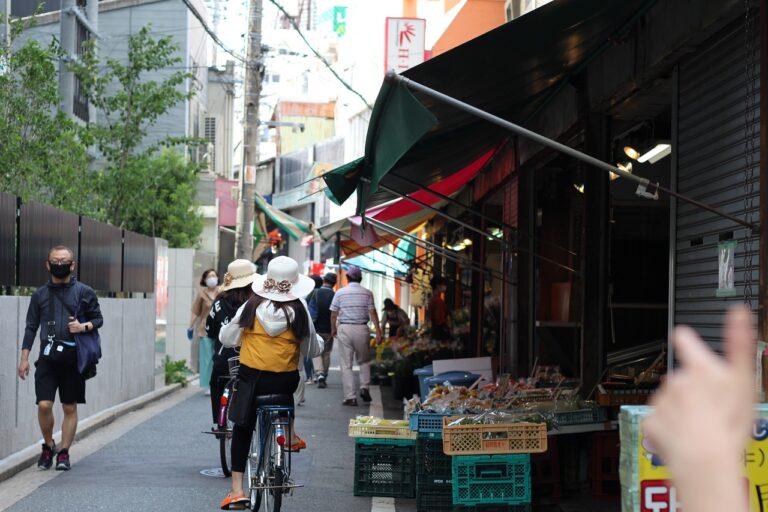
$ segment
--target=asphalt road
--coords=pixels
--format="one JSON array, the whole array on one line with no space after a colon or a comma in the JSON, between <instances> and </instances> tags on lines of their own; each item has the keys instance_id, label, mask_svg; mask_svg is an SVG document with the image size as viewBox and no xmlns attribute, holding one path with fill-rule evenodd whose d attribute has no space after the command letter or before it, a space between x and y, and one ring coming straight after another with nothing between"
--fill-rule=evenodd
<instances>
[{"instance_id":1,"label":"asphalt road","mask_svg":"<svg viewBox=\"0 0 768 512\"><path fill-rule=\"evenodd\" d=\"M135 426L128 424L132 419L119 420L93 436L103 438L102 443L87 449L91 436L71 449L72 470L64 473L51 471L41 476L35 468L27 470L0 485L0 493L13 490L23 497L7 510L14 512L50 510L81 511L165 510L208 511L217 510L219 502L228 490L230 480L202 475L201 470L218 468L218 445L214 437L200 433L209 428L209 400L201 391L185 390L162 400L178 403L156 405L159 411L145 410L146 420L141 420L142 411L133 413ZM361 404L358 408L343 407L339 372L332 372L328 388L323 390L307 385L307 404L297 409L297 431L307 440L308 450L294 456L292 473L296 483L305 485L284 501L283 510L307 512L319 511L356 512L372 510L372 498L353 497L354 441L346 435L350 416L368 413L368 407ZM414 510L413 500L398 500L397 511ZM394 510L386 506L377 510Z\"/></svg>"}]
</instances>

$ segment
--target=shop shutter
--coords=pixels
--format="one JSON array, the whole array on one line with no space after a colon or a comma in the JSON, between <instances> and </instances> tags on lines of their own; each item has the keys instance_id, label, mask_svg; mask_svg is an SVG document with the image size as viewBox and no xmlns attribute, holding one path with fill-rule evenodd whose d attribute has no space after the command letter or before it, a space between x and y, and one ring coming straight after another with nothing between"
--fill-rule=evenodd
<instances>
[{"instance_id":1,"label":"shop shutter","mask_svg":"<svg viewBox=\"0 0 768 512\"><path fill-rule=\"evenodd\" d=\"M750 89L752 95L747 94L744 24L742 20L723 32L680 64L679 73L678 161L677 188L679 192L741 218L745 216L745 197L751 198L752 222L759 223L759 60L757 29L753 26L756 53L753 59L755 84ZM698 330L707 341L714 343L720 342L722 317L727 308L744 300L745 268L745 249L749 230L721 217L691 205L678 201L676 216L674 320L676 324L688 324ZM718 297L718 243L729 238L737 240L735 266L736 297ZM758 239L752 238L752 256L751 289L753 306L757 306L759 268ZM753 164L751 181L744 175L750 158ZM752 115L746 116L748 104ZM752 187L745 187L745 180Z\"/></svg>"}]
</instances>

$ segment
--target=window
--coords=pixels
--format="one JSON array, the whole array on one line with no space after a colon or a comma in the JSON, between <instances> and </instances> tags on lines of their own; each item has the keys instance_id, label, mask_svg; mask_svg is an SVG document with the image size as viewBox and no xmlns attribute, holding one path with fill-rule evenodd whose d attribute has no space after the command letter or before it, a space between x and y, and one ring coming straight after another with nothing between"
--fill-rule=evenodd
<instances>
[{"instance_id":1,"label":"window","mask_svg":"<svg viewBox=\"0 0 768 512\"><path fill-rule=\"evenodd\" d=\"M204 137L209 142L208 149L210 168L216 170L215 154L216 134L216 117L206 117L204 127Z\"/></svg>"}]
</instances>

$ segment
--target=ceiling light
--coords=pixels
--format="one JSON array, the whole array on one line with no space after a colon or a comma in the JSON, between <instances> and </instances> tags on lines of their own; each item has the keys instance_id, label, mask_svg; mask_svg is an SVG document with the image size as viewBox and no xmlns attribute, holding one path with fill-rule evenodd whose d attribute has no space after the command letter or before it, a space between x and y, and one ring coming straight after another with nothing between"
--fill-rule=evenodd
<instances>
[{"instance_id":1,"label":"ceiling light","mask_svg":"<svg viewBox=\"0 0 768 512\"><path fill-rule=\"evenodd\" d=\"M462 243L463 245L467 246L471 246L473 242L472 241L471 239L467 238L465 238Z\"/></svg>"},{"instance_id":2,"label":"ceiling light","mask_svg":"<svg viewBox=\"0 0 768 512\"><path fill-rule=\"evenodd\" d=\"M498 238L502 236L503 232L501 228L495 227L493 228L491 228L490 233L493 237L497 237Z\"/></svg>"},{"instance_id":3,"label":"ceiling light","mask_svg":"<svg viewBox=\"0 0 768 512\"><path fill-rule=\"evenodd\" d=\"M639 152L634 148L630 146L625 146L624 148L624 152L630 159L634 160L638 160L641 156Z\"/></svg>"},{"instance_id":4,"label":"ceiling light","mask_svg":"<svg viewBox=\"0 0 768 512\"><path fill-rule=\"evenodd\" d=\"M616 164L617 168L623 171L631 174L633 169L632 164L631 162L627 162L623 164L622 163L618 163ZM621 177L620 176L620 175L616 173L611 172L610 177L611 181L613 181Z\"/></svg>"},{"instance_id":5,"label":"ceiling light","mask_svg":"<svg viewBox=\"0 0 768 512\"><path fill-rule=\"evenodd\" d=\"M643 163L648 162L653 164L659 161L667 156L671 154L671 144L665 143L659 143L653 148L638 158L637 157L638 162Z\"/></svg>"},{"instance_id":6,"label":"ceiling light","mask_svg":"<svg viewBox=\"0 0 768 512\"><path fill-rule=\"evenodd\" d=\"M583 194L585 189L585 188L584 184L573 184L574 188L580 193Z\"/></svg>"}]
</instances>

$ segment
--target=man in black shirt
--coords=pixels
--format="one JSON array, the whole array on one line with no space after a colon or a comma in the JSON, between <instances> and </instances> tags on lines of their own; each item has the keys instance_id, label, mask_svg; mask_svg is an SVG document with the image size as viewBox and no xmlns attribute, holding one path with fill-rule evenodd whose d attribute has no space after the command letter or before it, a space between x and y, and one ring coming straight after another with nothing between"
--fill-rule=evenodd
<instances>
[{"instance_id":1,"label":"man in black shirt","mask_svg":"<svg viewBox=\"0 0 768 512\"><path fill-rule=\"evenodd\" d=\"M57 246L49 251L46 266L51 276L49 282L35 291L29 305L18 373L22 380L28 376L30 367L29 356L39 327L41 345L39 358L35 363L35 389L38 408L38 418L44 441L41 455L38 461L38 469L49 469L52 465L53 456L57 451L53 436L54 421L53 406L57 389L64 413L61 447L57 454L56 470L70 470L69 450L74 440L78 422L77 404L85 404L85 376L78 371L75 334L93 331L103 326L103 319L95 292L88 286L77 281L72 275L75 269L74 253L69 247ZM76 313L87 320L83 324L75 317Z\"/></svg>"},{"instance_id":2,"label":"man in black shirt","mask_svg":"<svg viewBox=\"0 0 768 512\"><path fill-rule=\"evenodd\" d=\"M331 317L330 306L335 294L333 289L337 281L337 274L328 272L323 278L323 286L315 290L309 301L309 309L313 314L313 319L316 331L322 338L324 342L324 348L322 354L314 359L314 365L318 378L318 388L327 388L327 379L330 363L330 357L333 346L333 339L331 325Z\"/></svg>"}]
</instances>

